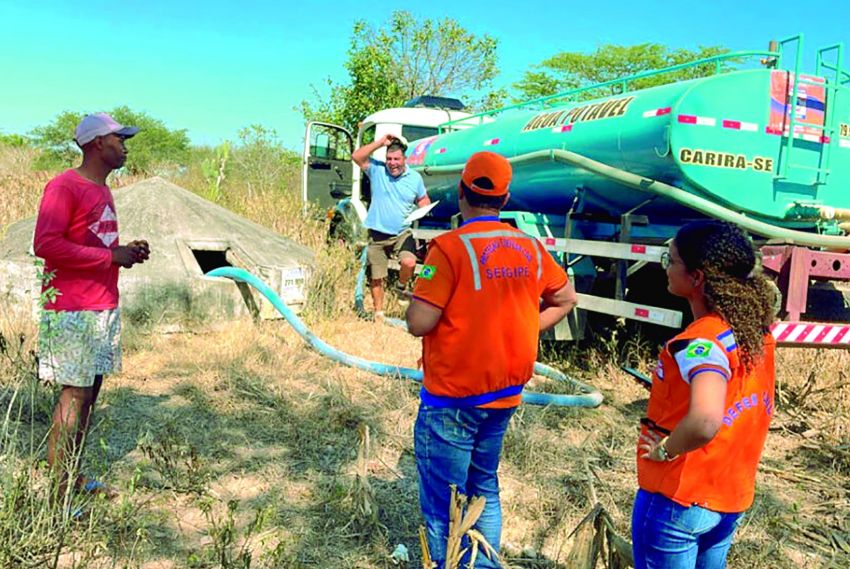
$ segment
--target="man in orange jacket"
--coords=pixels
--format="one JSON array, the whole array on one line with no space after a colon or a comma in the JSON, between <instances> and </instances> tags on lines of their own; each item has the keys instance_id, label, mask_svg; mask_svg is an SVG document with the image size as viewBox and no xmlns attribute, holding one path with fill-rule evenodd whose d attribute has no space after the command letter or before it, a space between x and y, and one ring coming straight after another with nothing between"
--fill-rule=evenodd
<instances>
[{"instance_id":1,"label":"man in orange jacket","mask_svg":"<svg viewBox=\"0 0 850 569\"><path fill-rule=\"evenodd\" d=\"M451 485L456 485L459 493L487 498L485 509L475 526L495 549L499 549L501 514L497 473L503 438L511 417L520 401L522 389L531 376L537 355L539 332L555 325L577 304L575 291L564 271L536 239L499 220L498 214L509 198L508 187L513 173L509 161L494 152L478 152L466 162L458 190L460 211L464 220L461 227L432 239L406 315L409 332L423 338L424 385L414 433L420 497L431 557L441 568L445 560ZM478 555L475 567L499 567L498 561Z\"/></svg>"}]
</instances>

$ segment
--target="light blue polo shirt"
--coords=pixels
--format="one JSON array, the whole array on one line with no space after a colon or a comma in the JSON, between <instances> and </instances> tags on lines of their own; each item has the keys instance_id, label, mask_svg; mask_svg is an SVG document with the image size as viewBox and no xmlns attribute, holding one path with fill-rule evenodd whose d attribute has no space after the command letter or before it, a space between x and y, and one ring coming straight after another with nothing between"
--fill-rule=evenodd
<instances>
[{"instance_id":1,"label":"light blue polo shirt","mask_svg":"<svg viewBox=\"0 0 850 569\"><path fill-rule=\"evenodd\" d=\"M416 208L416 202L427 195L423 180L420 174L406 166L404 172L398 177L389 176L385 163L370 158L369 168L365 172L371 181L371 201L365 222L366 227L373 230L392 235L397 235L409 227L410 223L405 223L404 219Z\"/></svg>"}]
</instances>

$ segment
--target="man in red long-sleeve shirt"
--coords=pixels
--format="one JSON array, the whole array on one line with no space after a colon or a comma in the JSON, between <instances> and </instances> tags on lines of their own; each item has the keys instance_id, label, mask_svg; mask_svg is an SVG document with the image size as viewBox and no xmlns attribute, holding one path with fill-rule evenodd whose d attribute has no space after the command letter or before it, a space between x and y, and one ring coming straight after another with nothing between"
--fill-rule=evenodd
<instances>
[{"instance_id":1,"label":"man in red long-sleeve shirt","mask_svg":"<svg viewBox=\"0 0 850 569\"><path fill-rule=\"evenodd\" d=\"M110 172L123 166L128 152L123 142L137 133L139 128L122 126L104 112L85 116L75 130L75 141L83 151L83 160L78 168L68 170L52 179L45 188L37 219L34 240L34 253L45 261L44 272L50 278L43 286L43 291L53 291L43 308L39 338L39 374L41 378L58 383L62 388L53 416L53 422L48 441L48 461L56 473L60 491L64 493L69 472L76 472L82 444L105 374L120 371L121 362L118 278L119 267L129 268L148 259L150 251L147 241L133 241L123 246L118 245L118 224L112 195L105 181ZM74 483L84 491L93 492L106 489L101 483L78 475Z\"/></svg>"}]
</instances>

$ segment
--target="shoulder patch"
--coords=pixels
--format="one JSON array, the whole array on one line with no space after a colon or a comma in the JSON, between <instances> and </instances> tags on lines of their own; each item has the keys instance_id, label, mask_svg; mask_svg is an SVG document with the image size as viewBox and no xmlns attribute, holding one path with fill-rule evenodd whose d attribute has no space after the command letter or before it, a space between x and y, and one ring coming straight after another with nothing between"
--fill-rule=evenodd
<instances>
[{"instance_id":1,"label":"shoulder patch","mask_svg":"<svg viewBox=\"0 0 850 569\"><path fill-rule=\"evenodd\" d=\"M701 373L711 371L718 373L728 381L731 376L729 359L725 350L710 339L704 338L693 338L688 340L688 345L673 356L682 378L686 383L690 383L692 379Z\"/></svg>"},{"instance_id":2,"label":"shoulder patch","mask_svg":"<svg viewBox=\"0 0 850 569\"><path fill-rule=\"evenodd\" d=\"M693 341L688 346L685 355L686 358L697 358L704 357L709 354L714 345L709 341Z\"/></svg>"},{"instance_id":3,"label":"shoulder patch","mask_svg":"<svg viewBox=\"0 0 850 569\"><path fill-rule=\"evenodd\" d=\"M435 275L437 270L436 266L430 265L423 265L422 269L421 269L419 274L419 278L422 278L426 280L431 280Z\"/></svg>"},{"instance_id":4,"label":"shoulder patch","mask_svg":"<svg viewBox=\"0 0 850 569\"><path fill-rule=\"evenodd\" d=\"M730 352L737 348L737 343L733 333L731 329L730 329L717 336L717 338L725 348L727 352Z\"/></svg>"}]
</instances>

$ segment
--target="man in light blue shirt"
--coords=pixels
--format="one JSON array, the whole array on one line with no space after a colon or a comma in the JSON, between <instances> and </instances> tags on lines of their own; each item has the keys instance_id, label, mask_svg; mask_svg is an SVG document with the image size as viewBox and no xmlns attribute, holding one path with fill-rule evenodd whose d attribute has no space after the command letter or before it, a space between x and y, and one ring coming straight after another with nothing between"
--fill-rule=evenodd
<instances>
[{"instance_id":1,"label":"man in light blue shirt","mask_svg":"<svg viewBox=\"0 0 850 569\"><path fill-rule=\"evenodd\" d=\"M406 144L398 138L389 134L356 150L352 155L352 159L371 180L371 200L365 223L369 236L367 256L371 274L370 286L376 320L383 317L384 280L388 273L388 261L391 256L397 256L401 266L398 283L400 292L404 292L413 275L416 263L415 248L409 223L405 222L406 217L418 207L428 205L430 201L420 174L407 167L405 163ZM371 154L380 147L386 147L386 162L381 162L370 158Z\"/></svg>"}]
</instances>

